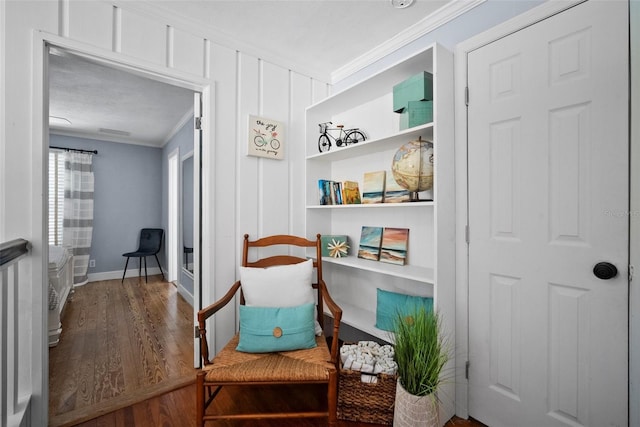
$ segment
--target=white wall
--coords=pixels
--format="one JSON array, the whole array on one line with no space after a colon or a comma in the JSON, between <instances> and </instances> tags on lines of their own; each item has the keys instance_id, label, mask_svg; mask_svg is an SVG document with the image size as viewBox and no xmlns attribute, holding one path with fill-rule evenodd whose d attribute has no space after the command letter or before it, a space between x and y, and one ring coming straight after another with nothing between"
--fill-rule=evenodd
<instances>
[{"instance_id":1,"label":"white wall","mask_svg":"<svg viewBox=\"0 0 640 427\"><path fill-rule=\"evenodd\" d=\"M304 233L304 196L302 182L293 178L302 176L304 149L304 107L325 97L328 91L326 84L268 61L215 42L208 31L157 11L146 3L61 0L57 1L0 1L0 78L0 87L5 94L0 107L0 160L2 168L0 172L0 242L21 236L32 242L34 247L29 270L25 276L25 300L34 302L23 311L23 331L31 333L29 345L33 372L23 380L34 392L32 425L45 425L48 371L43 309L44 294L43 259L43 157L42 102L38 95L42 85L38 78L41 73L40 38L113 61L191 84L189 89L202 89L210 101L204 105L203 180L203 303L207 303L223 293L235 279L242 233L254 236L276 233ZM279 161L245 156L247 117L249 113L262 115L283 122L287 128L286 159ZM229 309L215 325L216 343L225 342L235 329L235 311ZM33 30L44 31L43 37Z\"/></svg>"}]
</instances>

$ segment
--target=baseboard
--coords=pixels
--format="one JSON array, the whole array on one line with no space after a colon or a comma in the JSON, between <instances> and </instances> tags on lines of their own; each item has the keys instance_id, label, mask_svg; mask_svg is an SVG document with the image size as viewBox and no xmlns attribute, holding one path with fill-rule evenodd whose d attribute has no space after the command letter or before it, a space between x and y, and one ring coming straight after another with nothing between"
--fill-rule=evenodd
<instances>
[{"instance_id":1,"label":"baseboard","mask_svg":"<svg viewBox=\"0 0 640 427\"><path fill-rule=\"evenodd\" d=\"M88 274L88 282L102 281L105 280L122 279L123 271L118 269L117 271L113 271L96 273L92 273ZM125 278L138 277L138 268L134 269L129 269L127 270ZM160 268L156 267L152 267L147 269L147 274L148 276L161 274ZM142 271L142 275L144 278L144 271Z\"/></svg>"},{"instance_id":2,"label":"baseboard","mask_svg":"<svg viewBox=\"0 0 640 427\"><path fill-rule=\"evenodd\" d=\"M178 284L177 287L178 292L191 306L192 308L194 305L194 299L193 294L190 293L182 284Z\"/></svg>"}]
</instances>

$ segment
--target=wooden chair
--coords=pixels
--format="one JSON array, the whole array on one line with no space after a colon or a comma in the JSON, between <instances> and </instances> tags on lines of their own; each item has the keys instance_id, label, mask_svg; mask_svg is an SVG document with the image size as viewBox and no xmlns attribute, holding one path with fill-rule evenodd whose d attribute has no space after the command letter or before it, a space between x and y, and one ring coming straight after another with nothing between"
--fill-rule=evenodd
<instances>
[{"instance_id":1,"label":"wooden chair","mask_svg":"<svg viewBox=\"0 0 640 427\"><path fill-rule=\"evenodd\" d=\"M244 353L236 350L239 340L238 332L220 352L210 361L206 333L206 320L226 305L234 301L234 297L240 290L240 304L245 305L245 297L240 280L236 281L221 299L198 312L203 368L197 372L197 426L204 426L205 422L223 419L298 418L327 417L329 426L335 426L337 421L337 404L339 361L338 336L342 311L330 296L322 276L321 240L319 234L315 240L286 235L277 235L250 241L249 236L245 233L243 246L242 267L267 267L296 264L306 261L306 258L291 255L289 251L294 246L304 248L315 247L315 259L313 263L316 273L316 282L312 283L313 293L317 292L316 306L318 323L323 326L323 307L325 303L333 318L333 337L329 346L324 335L316 336L316 348L270 353ZM290 413L246 414L228 414L206 413L207 408L223 386L251 386L305 384L320 384L327 385L327 411L302 411ZM254 261L247 260L251 248L253 257L258 259ZM258 258L253 252L263 254L264 258ZM274 255L276 249L282 254ZM283 301L288 297L283 294Z\"/></svg>"}]
</instances>

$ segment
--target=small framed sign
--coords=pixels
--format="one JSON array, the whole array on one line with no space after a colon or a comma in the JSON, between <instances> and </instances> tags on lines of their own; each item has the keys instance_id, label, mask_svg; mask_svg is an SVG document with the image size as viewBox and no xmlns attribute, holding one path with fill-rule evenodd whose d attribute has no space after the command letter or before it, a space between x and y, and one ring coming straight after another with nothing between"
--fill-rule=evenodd
<instances>
[{"instance_id":1,"label":"small framed sign","mask_svg":"<svg viewBox=\"0 0 640 427\"><path fill-rule=\"evenodd\" d=\"M248 148L247 155L263 157L281 160L284 159L284 138L285 140L284 126L282 123L274 120L252 115L249 115L248 132Z\"/></svg>"}]
</instances>

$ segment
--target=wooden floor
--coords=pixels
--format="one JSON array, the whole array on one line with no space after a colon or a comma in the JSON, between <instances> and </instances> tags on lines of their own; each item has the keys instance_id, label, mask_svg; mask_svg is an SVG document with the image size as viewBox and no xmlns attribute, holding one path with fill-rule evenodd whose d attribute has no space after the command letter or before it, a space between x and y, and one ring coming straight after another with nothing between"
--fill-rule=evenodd
<instances>
[{"instance_id":1,"label":"wooden floor","mask_svg":"<svg viewBox=\"0 0 640 427\"><path fill-rule=\"evenodd\" d=\"M73 425L77 423L192 383L195 377L193 365L193 314L191 306L179 295L175 286L161 280L161 276L151 276L148 283L137 278L125 279L124 284L119 280L93 282L77 288L72 299L65 308L62 319L63 329L60 343L49 350L49 426Z\"/></svg>"},{"instance_id":2,"label":"wooden floor","mask_svg":"<svg viewBox=\"0 0 640 427\"><path fill-rule=\"evenodd\" d=\"M64 327L61 341L57 347L50 349L50 426L113 427L190 427L195 425L195 371L193 367L192 309L179 295L172 284L161 281L159 277L149 278L149 284L134 279L95 282L77 289L72 301L67 307L63 316ZM209 409L216 411L248 411L269 408L279 410L288 405L326 405L325 391L313 387L259 388L253 394L239 391L230 387L223 389ZM276 420L256 422L220 422L207 424L212 426L241 427L313 427L326 425L323 420ZM447 423L447 427L483 427L481 423L454 418ZM376 427L376 425L340 420L338 427Z\"/></svg>"},{"instance_id":3,"label":"wooden floor","mask_svg":"<svg viewBox=\"0 0 640 427\"><path fill-rule=\"evenodd\" d=\"M195 425L195 384L180 389L84 423L78 425L82 427L126 427L130 426L143 427L191 427ZM247 396L232 390L223 390L212 404L218 409L224 408L226 410L239 406L254 406L259 401L261 405L271 407L281 405L283 395L288 402L292 400L301 401L309 400L314 401L319 394L312 391L305 392L298 389L283 393L270 392L266 386L258 394L255 401L249 402ZM257 426L266 427L319 427L327 424L321 420L264 420L257 423L256 421L207 423L209 427L253 427ZM474 420L465 420L455 417L447 423L445 427L487 427ZM379 427L379 425L346 421L339 421L338 427Z\"/></svg>"}]
</instances>

